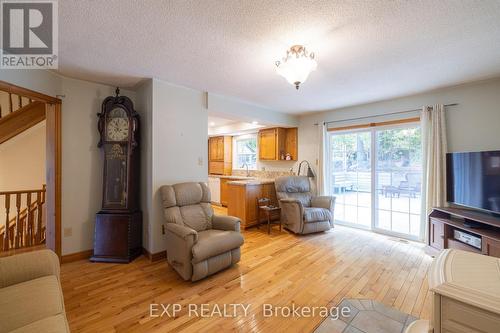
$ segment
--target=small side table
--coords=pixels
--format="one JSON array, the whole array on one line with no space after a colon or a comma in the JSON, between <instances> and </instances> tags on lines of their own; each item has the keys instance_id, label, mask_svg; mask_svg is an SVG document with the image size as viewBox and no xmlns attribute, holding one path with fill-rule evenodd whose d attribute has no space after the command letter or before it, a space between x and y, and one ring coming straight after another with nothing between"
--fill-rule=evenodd
<instances>
[{"instance_id":1,"label":"small side table","mask_svg":"<svg viewBox=\"0 0 500 333\"><path fill-rule=\"evenodd\" d=\"M261 213L264 213L267 221L268 233L270 235L272 221L275 220L279 221L279 225L280 231L282 231L281 214L281 207L271 206L270 204L270 200L265 198L260 198L262 199L257 199L257 209L258 207L257 216L260 226L261 217Z\"/></svg>"}]
</instances>

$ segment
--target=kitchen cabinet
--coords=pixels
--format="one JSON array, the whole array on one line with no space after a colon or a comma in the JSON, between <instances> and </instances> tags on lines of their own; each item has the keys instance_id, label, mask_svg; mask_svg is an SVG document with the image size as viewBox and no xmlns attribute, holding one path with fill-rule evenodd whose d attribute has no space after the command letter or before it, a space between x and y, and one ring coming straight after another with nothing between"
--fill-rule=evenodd
<instances>
[{"instance_id":1,"label":"kitchen cabinet","mask_svg":"<svg viewBox=\"0 0 500 333\"><path fill-rule=\"evenodd\" d=\"M218 136L216 137L210 137L208 143L209 161L208 166L209 170L209 174L230 175L232 171L232 136Z\"/></svg>"},{"instance_id":2,"label":"kitchen cabinet","mask_svg":"<svg viewBox=\"0 0 500 333\"><path fill-rule=\"evenodd\" d=\"M209 139L210 153L210 160L213 161L224 161L225 143L225 137L221 136L219 137L213 137Z\"/></svg>"},{"instance_id":3,"label":"kitchen cabinet","mask_svg":"<svg viewBox=\"0 0 500 333\"><path fill-rule=\"evenodd\" d=\"M230 179L224 178L223 177L220 181L220 201L221 205L225 207L227 206L229 193L228 192L228 184L227 184Z\"/></svg>"},{"instance_id":4,"label":"kitchen cabinet","mask_svg":"<svg viewBox=\"0 0 500 333\"><path fill-rule=\"evenodd\" d=\"M241 228L243 229L260 224L258 220L257 198L268 198L271 200L271 204L278 205L275 189L274 182L262 182L256 181L240 182L230 181L227 187L228 187L228 201L227 205L228 209L228 215L240 218L241 222Z\"/></svg>"},{"instance_id":5,"label":"kitchen cabinet","mask_svg":"<svg viewBox=\"0 0 500 333\"><path fill-rule=\"evenodd\" d=\"M223 176L221 176L219 184L220 184L219 189L219 201L222 206L227 207L228 205L229 198L230 194L229 191L228 182L234 181L237 180L242 180L246 179L245 177L241 178L240 178L236 176L231 176L227 178Z\"/></svg>"},{"instance_id":6,"label":"kitchen cabinet","mask_svg":"<svg viewBox=\"0 0 500 333\"><path fill-rule=\"evenodd\" d=\"M259 146L259 160L271 161L276 160L286 160L286 154L290 154L292 162L297 160L298 145L297 134L297 128L287 128L275 127L277 128L272 128L260 130L258 134Z\"/></svg>"}]
</instances>

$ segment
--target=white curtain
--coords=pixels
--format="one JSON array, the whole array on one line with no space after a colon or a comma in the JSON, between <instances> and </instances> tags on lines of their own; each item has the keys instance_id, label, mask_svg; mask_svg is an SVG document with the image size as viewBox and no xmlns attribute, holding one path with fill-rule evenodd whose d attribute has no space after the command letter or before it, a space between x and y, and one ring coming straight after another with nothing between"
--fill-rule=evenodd
<instances>
[{"instance_id":1,"label":"white curtain","mask_svg":"<svg viewBox=\"0 0 500 333\"><path fill-rule=\"evenodd\" d=\"M422 202L422 212L424 213L422 217L422 230L424 230L424 241L428 236L428 230L427 215L431 212L432 208L446 205L446 160L447 146L445 116L444 105L439 104L432 106L424 106L421 115L422 148L423 146L423 174L422 191L423 195Z\"/></svg>"},{"instance_id":2,"label":"white curtain","mask_svg":"<svg viewBox=\"0 0 500 333\"><path fill-rule=\"evenodd\" d=\"M325 154L326 154L325 150L326 144L325 142L326 138L326 124L323 122L318 124L319 149L318 153L317 174L317 191L318 195L327 195L326 177L325 160L326 162Z\"/></svg>"}]
</instances>

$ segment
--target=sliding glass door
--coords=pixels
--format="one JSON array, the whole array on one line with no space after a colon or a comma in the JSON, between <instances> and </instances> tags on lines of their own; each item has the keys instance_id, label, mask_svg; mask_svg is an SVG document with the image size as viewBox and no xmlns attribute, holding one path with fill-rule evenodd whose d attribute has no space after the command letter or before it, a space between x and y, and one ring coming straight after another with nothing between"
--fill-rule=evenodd
<instances>
[{"instance_id":1,"label":"sliding glass door","mask_svg":"<svg viewBox=\"0 0 500 333\"><path fill-rule=\"evenodd\" d=\"M420 227L422 167L420 126L405 126L377 129L375 133L377 156L375 163L376 194L375 201L375 228L393 234L397 234L417 239L420 235Z\"/></svg>"},{"instance_id":2,"label":"sliding glass door","mask_svg":"<svg viewBox=\"0 0 500 333\"><path fill-rule=\"evenodd\" d=\"M370 228L371 224L372 183L371 176L372 171L371 158L371 152L372 140L370 131L364 131L348 132L330 136L330 169L329 180L331 193L336 196L335 211L335 218L341 223L366 228Z\"/></svg>"},{"instance_id":3,"label":"sliding glass door","mask_svg":"<svg viewBox=\"0 0 500 333\"><path fill-rule=\"evenodd\" d=\"M371 229L380 232L412 239L421 239L421 194L422 172L421 141L420 128L418 124L412 123L389 126L381 126L363 130L336 132L329 132L328 139L328 162L327 166L328 190L331 194L337 197L335 207L335 219L337 223L352 226Z\"/></svg>"}]
</instances>

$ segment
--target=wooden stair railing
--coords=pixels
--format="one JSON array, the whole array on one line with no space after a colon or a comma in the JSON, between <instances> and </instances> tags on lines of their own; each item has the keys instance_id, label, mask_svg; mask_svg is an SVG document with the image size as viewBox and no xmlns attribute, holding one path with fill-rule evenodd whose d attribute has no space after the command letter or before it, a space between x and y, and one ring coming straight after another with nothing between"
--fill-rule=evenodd
<instances>
[{"instance_id":1,"label":"wooden stair railing","mask_svg":"<svg viewBox=\"0 0 500 333\"><path fill-rule=\"evenodd\" d=\"M45 105L43 102L35 101L7 115L0 119L0 144L10 139L46 119L46 115Z\"/></svg>"},{"instance_id":2,"label":"wooden stair railing","mask_svg":"<svg viewBox=\"0 0 500 333\"><path fill-rule=\"evenodd\" d=\"M13 92L10 87L0 84L0 144L8 140L42 121L46 118L45 102L23 95L23 92Z\"/></svg>"},{"instance_id":3,"label":"wooden stair railing","mask_svg":"<svg viewBox=\"0 0 500 333\"><path fill-rule=\"evenodd\" d=\"M3 199L5 210L5 224L0 227L0 251L8 251L8 250L34 246L44 243L46 239L45 230L46 232L45 218L43 212L45 205L45 198L46 188L43 184L43 188L38 190L16 191L12 191L0 192L0 199ZM11 211L11 207L14 214L13 218L10 217Z\"/></svg>"},{"instance_id":4,"label":"wooden stair railing","mask_svg":"<svg viewBox=\"0 0 500 333\"><path fill-rule=\"evenodd\" d=\"M21 95L18 93L14 93L8 89L4 90L4 88L0 86L0 119L32 103L34 101L30 97Z\"/></svg>"}]
</instances>

